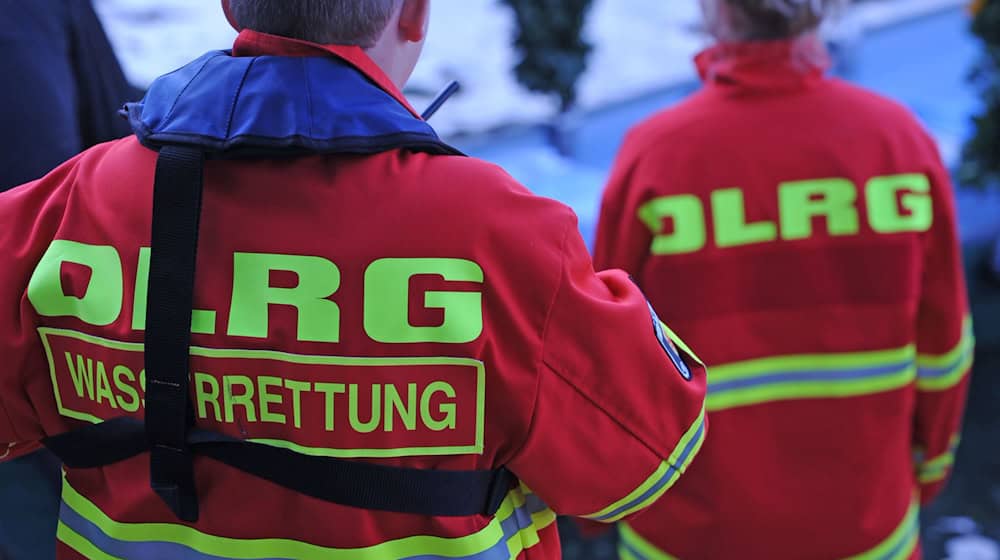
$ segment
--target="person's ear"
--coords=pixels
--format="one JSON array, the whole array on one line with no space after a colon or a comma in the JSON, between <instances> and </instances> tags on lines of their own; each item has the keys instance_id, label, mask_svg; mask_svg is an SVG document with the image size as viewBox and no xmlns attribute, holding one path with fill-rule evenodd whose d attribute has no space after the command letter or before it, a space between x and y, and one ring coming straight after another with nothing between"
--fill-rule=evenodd
<instances>
[{"instance_id":1,"label":"person's ear","mask_svg":"<svg viewBox=\"0 0 1000 560\"><path fill-rule=\"evenodd\" d=\"M230 7L230 0L221 0L222 8L229 23L236 31L240 31L242 29L234 17L232 11Z\"/></svg>"},{"instance_id":2,"label":"person's ear","mask_svg":"<svg viewBox=\"0 0 1000 560\"><path fill-rule=\"evenodd\" d=\"M402 38L408 41L416 43L423 41L426 36L430 12L430 0L403 0L399 20L399 30Z\"/></svg>"}]
</instances>

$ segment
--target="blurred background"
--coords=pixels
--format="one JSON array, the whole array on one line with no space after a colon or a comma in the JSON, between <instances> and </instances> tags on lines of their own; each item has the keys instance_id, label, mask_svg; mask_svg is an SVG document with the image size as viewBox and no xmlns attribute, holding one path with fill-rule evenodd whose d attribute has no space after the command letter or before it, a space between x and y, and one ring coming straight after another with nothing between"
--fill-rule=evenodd
<instances>
[{"instance_id":1,"label":"blurred background","mask_svg":"<svg viewBox=\"0 0 1000 560\"><path fill-rule=\"evenodd\" d=\"M452 78L464 87L431 122L446 139L470 154L499 163L535 192L562 200L577 210L585 239L592 242L600 193L613 157L626 130L641 119L677 101L697 87L692 56L709 42L699 25L698 0L566 0L558 3L533 0L438 0L426 53L406 93L420 109ZM1000 23L981 16L973 34L973 14L987 3L964 0L870 0L853 2L823 31L836 56L838 75L896 99L913 110L933 133L956 178L963 245L979 346L965 430L955 475L946 494L924 516L927 558L959 560L1000 560L1000 395L1000 193L990 163L1000 163L1000 120L992 118L999 78L992 54L1000 57ZM130 82L139 88L208 50L229 48L234 37L214 0L93 0ZM583 541L571 534L565 547L567 559L612 558L614 549L609 540ZM989 115L977 127L974 116Z\"/></svg>"}]
</instances>

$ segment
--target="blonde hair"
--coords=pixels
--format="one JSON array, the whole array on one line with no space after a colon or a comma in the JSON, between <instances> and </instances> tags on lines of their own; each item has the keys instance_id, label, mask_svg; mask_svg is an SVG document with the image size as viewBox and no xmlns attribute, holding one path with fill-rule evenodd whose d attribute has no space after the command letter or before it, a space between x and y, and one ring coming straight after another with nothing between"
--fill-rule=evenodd
<instances>
[{"instance_id":1,"label":"blonde hair","mask_svg":"<svg viewBox=\"0 0 1000 560\"><path fill-rule=\"evenodd\" d=\"M230 0L230 6L234 17L242 28L324 44L356 45L366 48L372 47L382 35L393 15L399 0Z\"/></svg>"},{"instance_id":2,"label":"blonde hair","mask_svg":"<svg viewBox=\"0 0 1000 560\"><path fill-rule=\"evenodd\" d=\"M844 0L709 0L705 3L707 23L710 29L719 39L730 40L765 40L795 37L812 31L819 27L827 16L844 4Z\"/></svg>"}]
</instances>

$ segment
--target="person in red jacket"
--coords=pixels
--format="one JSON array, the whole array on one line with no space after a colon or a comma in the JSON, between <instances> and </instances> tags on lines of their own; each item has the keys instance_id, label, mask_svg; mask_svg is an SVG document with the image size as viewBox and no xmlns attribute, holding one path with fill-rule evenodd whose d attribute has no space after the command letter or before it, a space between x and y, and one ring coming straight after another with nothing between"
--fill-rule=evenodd
<instances>
[{"instance_id":1,"label":"person in red jacket","mask_svg":"<svg viewBox=\"0 0 1000 560\"><path fill-rule=\"evenodd\" d=\"M832 3L797 0L705 0L707 22L719 42L696 57L704 87L689 98L634 128L627 136L604 194L595 251L597 267L619 267L631 273L668 323L699 349L710 369L708 407L714 431L697 464L670 495L641 517L620 526L623 559L905 559L918 557L918 509L939 494L954 459L973 349L951 184L934 142L908 111L893 102L825 75L829 58L814 31Z\"/></svg>"},{"instance_id":2,"label":"person in red jacket","mask_svg":"<svg viewBox=\"0 0 1000 560\"><path fill-rule=\"evenodd\" d=\"M465 156L442 142L399 93L418 59L428 20L429 0L231 0L230 13L242 29L232 51L213 52L154 82L143 101L126 107L135 136L88 150L40 180L0 195L0 357L0 443L8 460L42 441L66 464L57 539L59 558L558 559L557 512L610 523L629 517L662 496L683 474L705 440L705 369L656 317L639 289L623 271L595 272L569 208L533 195L495 166Z\"/></svg>"}]
</instances>

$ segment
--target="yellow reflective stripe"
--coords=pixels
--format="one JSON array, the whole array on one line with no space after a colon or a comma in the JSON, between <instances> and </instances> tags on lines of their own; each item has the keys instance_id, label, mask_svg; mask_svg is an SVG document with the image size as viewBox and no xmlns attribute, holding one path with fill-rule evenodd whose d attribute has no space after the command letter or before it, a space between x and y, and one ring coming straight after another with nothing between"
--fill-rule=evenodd
<instances>
[{"instance_id":1,"label":"yellow reflective stripe","mask_svg":"<svg viewBox=\"0 0 1000 560\"><path fill-rule=\"evenodd\" d=\"M865 352L817 354L803 354L769 357L720 365L713 365L711 378L712 382L730 381L751 378L776 371L815 370L837 370L879 366L888 363L900 363L914 358L916 346L910 345L894 349Z\"/></svg>"},{"instance_id":2,"label":"yellow reflective stripe","mask_svg":"<svg viewBox=\"0 0 1000 560\"><path fill-rule=\"evenodd\" d=\"M705 367L704 363L694 352L668 325L661 321L659 321L664 331L672 342L681 349L703 367Z\"/></svg>"},{"instance_id":3,"label":"yellow reflective stripe","mask_svg":"<svg viewBox=\"0 0 1000 560\"><path fill-rule=\"evenodd\" d=\"M906 560L911 556L917 545L919 537L918 515L919 509L914 502L903 520L890 536L869 551L844 559L845 560ZM679 560L657 547L638 534L626 521L618 525L620 537L619 556L624 559L647 560Z\"/></svg>"},{"instance_id":4,"label":"yellow reflective stripe","mask_svg":"<svg viewBox=\"0 0 1000 560\"><path fill-rule=\"evenodd\" d=\"M922 353L917 356L918 373L917 388L922 391L941 391L949 389L960 383L965 377L971 368L974 358L975 341L971 318L966 318L963 324L962 336L954 348L946 353L937 355Z\"/></svg>"},{"instance_id":5,"label":"yellow reflective stripe","mask_svg":"<svg viewBox=\"0 0 1000 560\"><path fill-rule=\"evenodd\" d=\"M950 466L954 463L954 454L950 451L931 460L924 462L921 466L922 469L937 469Z\"/></svg>"},{"instance_id":6,"label":"yellow reflective stripe","mask_svg":"<svg viewBox=\"0 0 1000 560\"><path fill-rule=\"evenodd\" d=\"M530 515L533 522L531 527L523 528L516 534L509 538L507 542L508 552L511 559L517 558L520 553L537 545L541 542L539 536L539 532L554 524L557 518L556 514L550 510L545 511Z\"/></svg>"},{"instance_id":7,"label":"yellow reflective stripe","mask_svg":"<svg viewBox=\"0 0 1000 560\"><path fill-rule=\"evenodd\" d=\"M966 376L971 370L974 360L971 344L967 354L964 355L959 362L946 370L937 370L938 375L930 376L925 374L926 369L918 370L917 385L917 389L924 392L936 392L945 391L958 385Z\"/></svg>"},{"instance_id":8,"label":"yellow reflective stripe","mask_svg":"<svg viewBox=\"0 0 1000 560\"><path fill-rule=\"evenodd\" d=\"M640 558L632 554L629 549L620 543L617 549L620 560L641 560Z\"/></svg>"},{"instance_id":9,"label":"yellow reflective stripe","mask_svg":"<svg viewBox=\"0 0 1000 560\"><path fill-rule=\"evenodd\" d=\"M669 463L676 466L680 473L683 474L691 463L700 450L705 438L706 409L703 407L693 424L689 427L668 459ZM697 438L692 449L688 451L689 445Z\"/></svg>"},{"instance_id":10,"label":"yellow reflective stripe","mask_svg":"<svg viewBox=\"0 0 1000 560\"><path fill-rule=\"evenodd\" d=\"M57 539L71 548L89 560L125 560L118 557L112 556L107 554L95 546L86 539L60 521L57 527Z\"/></svg>"},{"instance_id":11,"label":"yellow reflective stripe","mask_svg":"<svg viewBox=\"0 0 1000 560\"><path fill-rule=\"evenodd\" d=\"M709 378L707 406L710 411L790 399L851 397L899 389L912 383L916 376L915 347L911 345L901 348L863 352L774 356L721 365L713 365Z\"/></svg>"},{"instance_id":12,"label":"yellow reflective stripe","mask_svg":"<svg viewBox=\"0 0 1000 560\"><path fill-rule=\"evenodd\" d=\"M930 459L919 461L917 474L918 480L921 484L928 484L937 482L946 478L955 460L955 454L960 442L960 436L956 434L951 438L949 450L942 454Z\"/></svg>"},{"instance_id":13,"label":"yellow reflective stripe","mask_svg":"<svg viewBox=\"0 0 1000 560\"><path fill-rule=\"evenodd\" d=\"M819 398L842 398L874 394L898 389L910 385L915 377L915 368L911 365L877 378L846 381L832 381L824 382L808 381L793 383L782 383L723 393L719 392L713 393L711 385L706 401L709 411L717 411L731 408L784 400Z\"/></svg>"},{"instance_id":14,"label":"yellow reflective stripe","mask_svg":"<svg viewBox=\"0 0 1000 560\"><path fill-rule=\"evenodd\" d=\"M513 517L516 509L525 505L525 499L519 490L512 490L491 523L476 533L462 537L452 538L429 536L416 536L378 544L370 547L351 549L335 549L287 539L234 539L205 534L187 526L164 523L120 523L107 516L93 503L74 489L64 479L63 492L64 507L69 507L113 539L133 543L165 542L182 544L200 554L225 558L248 560L264 558L351 560L385 560L423 556L455 558L472 557L493 547L505 536L501 524ZM522 550L538 543L537 531L551 524L555 519L554 513L547 509L531 515L531 519L544 526L523 527L506 541L514 559ZM64 527L58 537L61 541L88 557L113 558L102 552L103 556L93 556L87 552L97 550L95 546L76 532Z\"/></svg>"},{"instance_id":15,"label":"yellow reflective stripe","mask_svg":"<svg viewBox=\"0 0 1000 560\"><path fill-rule=\"evenodd\" d=\"M704 442L706 410L703 408L694 422L683 435L667 460L661 463L647 479L628 495L598 512L583 517L607 523L618 521L651 505L676 483L679 478L686 470L700 450Z\"/></svg>"},{"instance_id":16,"label":"yellow reflective stripe","mask_svg":"<svg viewBox=\"0 0 1000 560\"><path fill-rule=\"evenodd\" d=\"M919 483L925 485L935 483L945 479L949 472L950 468L943 468L939 470L933 471L920 470L917 478Z\"/></svg>"},{"instance_id":17,"label":"yellow reflective stripe","mask_svg":"<svg viewBox=\"0 0 1000 560\"><path fill-rule=\"evenodd\" d=\"M918 365L922 367L939 367L949 365L957 360L964 352L969 341L974 339L973 328L971 317L966 317L963 322L961 335L960 339L952 349L943 354L934 354L920 353L918 356Z\"/></svg>"},{"instance_id":18,"label":"yellow reflective stripe","mask_svg":"<svg viewBox=\"0 0 1000 560\"><path fill-rule=\"evenodd\" d=\"M861 554L850 557L844 560L905 560L909 558L916 546L919 536L918 516L919 509L916 503L912 503L903 520L890 536L874 548Z\"/></svg>"},{"instance_id":19,"label":"yellow reflective stripe","mask_svg":"<svg viewBox=\"0 0 1000 560\"><path fill-rule=\"evenodd\" d=\"M648 478L634 490L626 496L607 507L593 514L582 516L589 519L599 519L605 521L604 517L620 509L625 505L635 501L636 499L645 494L664 477L670 468L667 462L663 461ZM607 522L613 522L617 516L607 518Z\"/></svg>"},{"instance_id":20,"label":"yellow reflective stripe","mask_svg":"<svg viewBox=\"0 0 1000 560\"><path fill-rule=\"evenodd\" d=\"M631 558L637 560L678 560L678 559L661 550L634 531L627 522L623 522L618 525L621 540L621 544L619 548L619 553L622 558Z\"/></svg>"}]
</instances>

